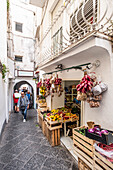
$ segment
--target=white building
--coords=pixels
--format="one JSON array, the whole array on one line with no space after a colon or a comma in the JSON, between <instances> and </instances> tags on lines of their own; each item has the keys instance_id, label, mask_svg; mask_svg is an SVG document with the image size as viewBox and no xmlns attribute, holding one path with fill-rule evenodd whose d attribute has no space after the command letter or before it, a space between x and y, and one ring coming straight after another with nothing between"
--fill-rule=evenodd
<instances>
[{"instance_id":1,"label":"white building","mask_svg":"<svg viewBox=\"0 0 113 170\"><path fill-rule=\"evenodd\" d=\"M45 4L35 0L29 0L32 4L43 7L42 20L40 27L38 27L36 36L37 38L37 48L35 56L39 70L45 71L45 73L53 71L58 64L62 64L66 68L83 64L90 63L95 63L96 59L100 61L100 66L94 69L97 75L101 76L103 82L105 82L108 86L108 91L104 95L99 108L90 108L88 102L82 102L81 115L81 125L85 125L87 121L93 121L96 123L101 124L102 127L109 129L113 129L113 118L112 114L113 106L111 101L113 101L113 92L112 88L113 80L113 53L112 40L113 34L112 30L113 26L113 0L80 0L82 1L72 0L68 1L66 0L62 0L58 1L54 0L48 0ZM83 76L83 72L73 69L68 72L64 71L58 73L60 78L62 78L64 82L67 81L76 81L80 80ZM60 99L56 97L52 99L52 104L51 101L51 96L49 96L47 100L50 109L59 107L60 102L60 106L64 106L64 99L62 96Z\"/></svg>"},{"instance_id":2,"label":"white building","mask_svg":"<svg viewBox=\"0 0 113 170\"><path fill-rule=\"evenodd\" d=\"M6 65L7 68L7 5L6 1L0 1L0 8L1 6L0 15L0 21L1 25L0 34L0 59L1 63ZM8 102L7 93L8 95L7 91L8 83L7 76L6 74L6 79L5 83L3 79L2 80L2 75L0 70L0 104L1 102L0 107L0 136L1 134L4 123L8 121L8 108L7 106Z\"/></svg>"},{"instance_id":3,"label":"white building","mask_svg":"<svg viewBox=\"0 0 113 170\"><path fill-rule=\"evenodd\" d=\"M11 90L11 99L14 91L14 89L21 87L21 85L26 84L28 84L30 90L31 88L34 98L34 107L36 107L35 101L36 99L36 85L34 79L33 81L34 74L34 70L35 60L34 56L35 48L35 35L36 29L38 24L40 24L40 19L41 9L31 5L29 5L29 1L27 0L20 0L14 1L16 0L10 0L10 19L11 29L10 29L13 42L12 47L13 45L13 51L12 55L10 54L12 56L14 63L14 71L15 69L14 75L15 79L11 79L13 80L12 82L13 90ZM37 15L39 16L38 21L37 19ZM12 110L13 108L13 104L11 104L8 105L12 105ZM11 44L11 40L9 44L10 46ZM10 101L10 103L12 102L13 103L13 101Z\"/></svg>"}]
</instances>

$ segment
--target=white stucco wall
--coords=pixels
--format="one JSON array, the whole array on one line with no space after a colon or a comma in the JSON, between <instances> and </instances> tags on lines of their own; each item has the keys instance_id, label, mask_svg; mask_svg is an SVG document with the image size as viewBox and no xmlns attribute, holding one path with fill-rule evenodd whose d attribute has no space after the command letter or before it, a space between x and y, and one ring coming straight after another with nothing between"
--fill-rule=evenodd
<instances>
[{"instance_id":1,"label":"white stucco wall","mask_svg":"<svg viewBox=\"0 0 113 170\"><path fill-rule=\"evenodd\" d=\"M1 6L0 13L0 24L1 22L0 31L0 58L1 62L7 65L7 33L6 35L7 31L7 7L6 0L2 1L0 1L0 8ZM7 118L8 118L7 102L7 77L6 79L6 83L4 83L3 79L2 81L2 76L0 72L0 133L1 135L1 131L4 123L6 119Z\"/></svg>"},{"instance_id":2,"label":"white stucco wall","mask_svg":"<svg viewBox=\"0 0 113 170\"><path fill-rule=\"evenodd\" d=\"M12 29L14 44L14 57L15 55L19 56L23 56L23 62L16 62L16 66L18 69L25 70L33 70L34 68L34 59L35 43L35 39L36 29L39 24L40 24L41 20L41 9L37 7L30 5L27 3L23 3L25 2L20 0L14 1L16 0L11 0L10 3L10 11L12 23ZM15 30L15 22L23 24L22 29L23 30L22 33Z\"/></svg>"},{"instance_id":3,"label":"white stucco wall","mask_svg":"<svg viewBox=\"0 0 113 170\"><path fill-rule=\"evenodd\" d=\"M41 20L41 12L42 10L40 8L30 5L26 2L28 1L20 0L16 0L18 1L12 0L10 0L10 10L12 25L12 29L14 48L14 59L16 54L18 56L23 56L23 61L21 62L16 62L15 60L15 68L17 68L19 70L27 70L34 71L34 63L35 39L35 35L37 26L40 24ZM34 92L34 106L36 109L35 99L36 101L36 88L35 81L32 80L34 79L27 77L16 77L15 82L9 84L9 89L10 87L13 95L13 91L12 89L16 83L23 80L28 82L32 85ZM23 29L22 33L15 30L15 25L16 21L18 23L22 23L23 25ZM9 105L10 110L12 107L13 109L12 105L13 101L9 98L10 103L11 102L11 106ZM12 99L12 95L10 94L9 95ZM11 66L11 61L10 64Z\"/></svg>"},{"instance_id":4,"label":"white stucco wall","mask_svg":"<svg viewBox=\"0 0 113 170\"><path fill-rule=\"evenodd\" d=\"M98 108L90 108L88 103L85 102L83 117L83 124L86 124L87 121L95 121L95 123L97 123L101 124L103 128L113 129L113 120L112 113L113 107L112 103L113 99L113 92L112 88L113 80L113 54L111 48L111 44L109 41L105 40L102 38L96 38L93 36L89 38L82 42L82 41L75 46L71 45L69 50L66 51L62 54L55 58L55 56L54 55L52 59L51 54L48 58L51 57L51 62L48 59L48 63L44 62L47 64L42 63L43 65L40 69L46 72L53 71L58 64L63 64L64 68L78 65L91 62L95 62L95 60L100 60L101 64L96 70L94 70L97 74L101 75L102 79L102 81L108 84L108 91L103 94L103 99L100 103L100 107ZM63 22L61 18L60 20L55 23L56 27L53 27L51 32L47 35L43 41L40 46L40 50L41 52L39 56L38 54L37 61L38 62L43 60L42 55L43 57L44 49L45 47L49 47L52 42L51 38L57 30L59 26L63 25L63 35L68 39L70 38L68 34L66 32L66 27L69 33L70 28L69 19L70 16L83 1L82 0L80 1L72 1L75 2L72 6L70 4L68 9L70 9L69 11L67 10L62 14L63 16ZM59 9L57 5L55 9L54 9L52 18L51 16L50 18L50 13L49 9L51 1L49 0L48 2L48 6L46 11L44 20L42 25L41 28L42 38L46 31L48 26L52 20ZM104 14L106 6L104 2L108 2L108 9L109 9L106 14L104 20L103 18L102 22L97 26L104 25L106 21L109 17L111 13L112 9L111 10L112 5L111 0L107 1L101 1L100 7L102 8L98 10L98 19L101 19ZM59 77L60 77L64 80L80 80L83 76L83 72L79 71L71 70L69 72L65 71L61 73L59 73ZM63 39L63 41L67 43L67 40ZM48 57L45 54L45 59ZM60 100L57 98L55 98L55 100ZM61 4L62 0L58 3ZM48 104L50 99L47 100ZM38 57L41 56L40 58Z\"/></svg>"},{"instance_id":5,"label":"white stucco wall","mask_svg":"<svg viewBox=\"0 0 113 170\"><path fill-rule=\"evenodd\" d=\"M82 64L89 63L89 62L93 63L97 60L99 60L101 64L100 65L98 68L94 68L90 71L95 71L97 75L101 76L102 81L106 83L108 86L108 90L104 93L103 94L103 98L101 102L100 103L100 107L98 108L90 108L89 104L86 102L85 102L83 114L83 124L86 124L88 120L89 121L93 121L96 123L101 124L102 127L113 130L113 119L112 115L113 105L112 103L113 99L113 91L112 87L113 81L113 61L112 59L113 55L110 42L106 40L100 39L96 38L98 39L90 39L87 45L87 41L83 43L77 48L76 48L68 53L67 54L68 58L67 59L65 53L63 58L63 56L58 59L60 61L56 62L56 66L59 63L64 64L65 69L67 67L76 66ZM65 71L64 71L61 73L59 73L59 77L63 79L64 80L80 80L84 75L82 71L78 70L69 70L69 72ZM48 67L43 70L47 71L47 72L52 70L55 69L55 61L54 64L49 65ZM93 40L96 44L93 48ZM57 97L55 100L62 100L62 98L58 99ZM79 49L80 47L81 51L80 53ZM91 48L88 48L88 46L90 47L91 45Z\"/></svg>"}]
</instances>

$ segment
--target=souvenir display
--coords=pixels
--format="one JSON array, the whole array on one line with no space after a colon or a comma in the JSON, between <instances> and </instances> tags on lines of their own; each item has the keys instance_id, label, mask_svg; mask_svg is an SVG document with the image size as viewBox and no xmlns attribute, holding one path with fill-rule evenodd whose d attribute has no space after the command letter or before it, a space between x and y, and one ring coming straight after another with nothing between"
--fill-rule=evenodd
<instances>
[{"instance_id":1,"label":"souvenir display","mask_svg":"<svg viewBox=\"0 0 113 170\"><path fill-rule=\"evenodd\" d=\"M62 79L57 77L59 76L57 75L56 77L52 77L52 76L48 79L44 79L42 84L42 79L37 85L37 87L40 88L40 93L47 97L47 96L51 94L52 96L53 97L54 97L54 93L57 93L59 98L62 94L63 90L62 83Z\"/></svg>"},{"instance_id":2,"label":"souvenir display","mask_svg":"<svg viewBox=\"0 0 113 170\"><path fill-rule=\"evenodd\" d=\"M80 85L79 83L76 87L78 92L77 93L77 100L84 101L86 100L89 104L90 107L93 108L98 108L100 106L100 102L102 99L102 93L106 91L108 88L108 86L104 83L102 81L98 82L99 79L98 78L95 72L92 72L88 74L85 73L85 75L82 79L80 83Z\"/></svg>"}]
</instances>

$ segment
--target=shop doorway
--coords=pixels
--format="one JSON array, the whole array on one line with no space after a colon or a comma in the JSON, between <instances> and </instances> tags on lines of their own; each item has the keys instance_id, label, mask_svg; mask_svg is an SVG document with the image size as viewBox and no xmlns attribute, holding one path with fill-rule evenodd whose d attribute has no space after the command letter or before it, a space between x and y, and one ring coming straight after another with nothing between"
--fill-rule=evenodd
<instances>
[{"instance_id":1,"label":"shop doorway","mask_svg":"<svg viewBox=\"0 0 113 170\"><path fill-rule=\"evenodd\" d=\"M77 99L77 94L76 85L77 85L81 82L78 80L67 80L65 81L64 82L64 91L65 89L64 94L64 106L68 109L70 109L72 113L77 115L78 117L79 115L79 126L81 126L82 115L81 112L82 109L81 108L82 104L80 100L79 102Z\"/></svg>"},{"instance_id":2,"label":"shop doorway","mask_svg":"<svg viewBox=\"0 0 113 170\"><path fill-rule=\"evenodd\" d=\"M31 95L30 104L30 109L33 108L34 108L34 92L33 88L30 83L29 83L26 81L21 81L17 83L16 83L14 87L14 92L17 88L18 92L19 90L23 90L25 93L26 95L28 89L28 91L29 91Z\"/></svg>"}]
</instances>

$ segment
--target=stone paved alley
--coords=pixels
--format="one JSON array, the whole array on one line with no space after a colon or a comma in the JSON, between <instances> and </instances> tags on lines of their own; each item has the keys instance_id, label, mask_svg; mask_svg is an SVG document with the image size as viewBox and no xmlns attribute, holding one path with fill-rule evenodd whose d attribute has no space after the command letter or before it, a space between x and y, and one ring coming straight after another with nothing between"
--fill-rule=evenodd
<instances>
[{"instance_id":1,"label":"stone paved alley","mask_svg":"<svg viewBox=\"0 0 113 170\"><path fill-rule=\"evenodd\" d=\"M36 111L34 110L29 110L28 113L28 118L26 123L23 123L21 114L12 113L10 117L9 123L5 126L5 129L2 136L0 147L0 170L52 170L76 170L77 168L75 160L73 160L70 154L64 147L60 146L55 147L51 147L46 139L43 135L39 126L37 126L36 121Z\"/></svg>"}]
</instances>

